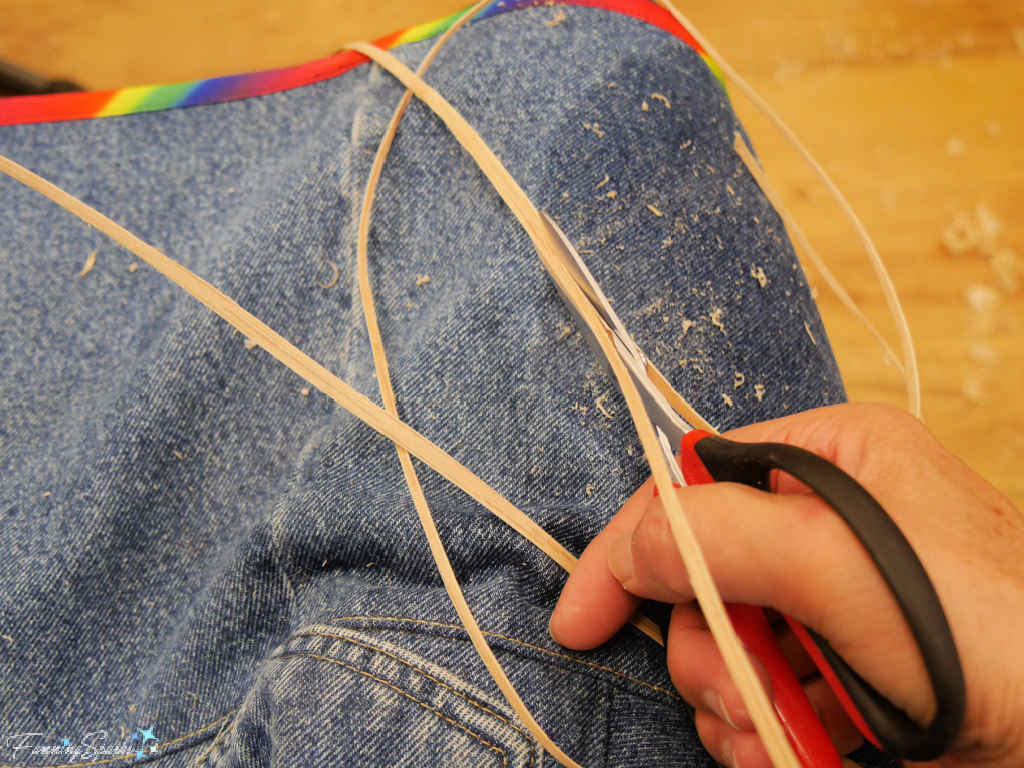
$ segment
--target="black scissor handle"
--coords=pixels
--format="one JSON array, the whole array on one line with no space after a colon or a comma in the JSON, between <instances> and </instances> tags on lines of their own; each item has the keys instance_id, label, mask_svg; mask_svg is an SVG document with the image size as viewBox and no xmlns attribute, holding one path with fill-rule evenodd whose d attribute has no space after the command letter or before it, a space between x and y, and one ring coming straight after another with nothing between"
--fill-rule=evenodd
<instances>
[{"instance_id":1,"label":"black scissor handle","mask_svg":"<svg viewBox=\"0 0 1024 768\"><path fill-rule=\"evenodd\" d=\"M914 637L930 678L937 704L936 714L928 727L921 727L876 691L851 669L820 635L808 630L880 744L894 757L916 761L935 760L948 751L960 731L966 707L965 685L961 664L948 621L933 586L916 553L889 515L859 483L832 463L802 448L778 443L738 443L715 435L699 439L692 447L711 476L718 482L736 482L769 491L771 469L781 470L800 480L835 510L862 543L886 581Z\"/></svg>"}]
</instances>

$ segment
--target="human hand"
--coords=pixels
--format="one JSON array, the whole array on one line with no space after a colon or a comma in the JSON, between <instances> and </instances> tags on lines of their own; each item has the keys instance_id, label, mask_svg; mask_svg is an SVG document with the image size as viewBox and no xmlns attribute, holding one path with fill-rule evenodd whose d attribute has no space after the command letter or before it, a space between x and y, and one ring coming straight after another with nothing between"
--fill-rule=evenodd
<instances>
[{"instance_id":1,"label":"human hand","mask_svg":"<svg viewBox=\"0 0 1024 768\"><path fill-rule=\"evenodd\" d=\"M967 689L967 709L962 731L949 755L927 766L1006 768L1024 766L1024 643L1024 518L1009 500L941 446L921 423L896 408L857 404L822 409L736 430L726 436L739 442L781 442L803 447L833 462L863 485L890 514L918 554L943 604L961 657ZM872 686L919 723L928 724L936 707L924 665L896 604L866 552L836 513L792 477L777 475L775 495L725 482L676 490L724 600L772 608L817 631ZM698 710L696 725L703 743L716 759L735 768L770 768L770 762L697 605L664 511L649 479L583 553L556 606L550 626L555 641L575 650L593 649L617 633L645 598L675 604L666 644L669 672L680 694ZM854 750L863 740L790 630L781 620L775 624L782 648L840 753ZM764 667L752 657L763 682L768 683Z\"/></svg>"}]
</instances>

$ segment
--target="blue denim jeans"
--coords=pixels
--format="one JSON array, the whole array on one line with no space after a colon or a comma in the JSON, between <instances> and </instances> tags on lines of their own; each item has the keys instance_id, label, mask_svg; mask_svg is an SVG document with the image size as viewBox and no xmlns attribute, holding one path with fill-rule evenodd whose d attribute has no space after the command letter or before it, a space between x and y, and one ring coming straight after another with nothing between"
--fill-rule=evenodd
<instances>
[{"instance_id":1,"label":"blue denim jeans","mask_svg":"<svg viewBox=\"0 0 1024 768\"><path fill-rule=\"evenodd\" d=\"M0 516L5 555L0 561L1 762L30 767L97 761L161 760L161 766L551 765L499 694L460 626L429 555L392 445L281 366L144 264L36 193L0 178ZM551 28L554 8L536 7L471 24L443 49L426 79L467 116L538 206L558 218L640 345L669 379L713 424L724 429L845 400L826 335L782 223L731 149L738 125L722 86L688 45L635 17L586 7L564 7L565 21ZM516 220L438 118L414 100L402 124L379 187L369 245L373 288L402 418L491 484L578 554L649 473L623 401L582 340ZM216 285L358 389L379 402L355 275L355 229L373 153L403 90L389 74L368 64L319 84L229 103L121 117L1 128L0 151L70 191ZM469 603L515 685L554 740L584 766L710 765L666 671L663 651L631 626L593 653L571 653L551 641L546 626L566 574L463 493L419 464L426 494ZM396 55L415 67L431 42L402 46ZM867 765L891 764L863 749L857 757ZM79 275L93 250L96 266Z\"/></svg>"}]
</instances>

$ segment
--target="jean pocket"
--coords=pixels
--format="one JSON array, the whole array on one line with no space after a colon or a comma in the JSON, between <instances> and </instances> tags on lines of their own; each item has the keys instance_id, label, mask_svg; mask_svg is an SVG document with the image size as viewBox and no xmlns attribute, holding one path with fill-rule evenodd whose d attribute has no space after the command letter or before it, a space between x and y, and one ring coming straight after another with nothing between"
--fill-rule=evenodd
<instances>
[{"instance_id":1,"label":"jean pocket","mask_svg":"<svg viewBox=\"0 0 1024 768\"><path fill-rule=\"evenodd\" d=\"M458 673L458 660L452 656L450 641L418 635L409 644L370 628L355 629L320 623L295 635L262 664L258 679L244 701L227 736L207 749L206 766L431 766L482 766L500 768L527 767L540 764L540 751L527 731L520 726L499 693L477 685Z\"/></svg>"}]
</instances>

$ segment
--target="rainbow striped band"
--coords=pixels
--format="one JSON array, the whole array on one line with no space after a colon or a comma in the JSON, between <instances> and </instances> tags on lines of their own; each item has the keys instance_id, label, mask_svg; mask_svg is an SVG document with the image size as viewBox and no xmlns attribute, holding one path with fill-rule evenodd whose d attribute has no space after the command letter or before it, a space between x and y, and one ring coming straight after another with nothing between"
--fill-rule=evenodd
<instances>
[{"instance_id":1,"label":"rainbow striped band","mask_svg":"<svg viewBox=\"0 0 1024 768\"><path fill-rule=\"evenodd\" d=\"M0 125L8 125L98 118L217 103L264 95L310 84L338 76L368 61L363 55L346 50L327 58L294 67L167 85L131 87L115 90L0 99ZM723 76L717 66L683 27L663 8L647 0L497 0L479 12L471 23L524 8L542 5L562 5L592 7L612 11L638 19L664 30L684 41L700 54L715 76L724 83ZM435 37L448 29L462 13L457 13L445 18L384 37L374 44L386 49Z\"/></svg>"}]
</instances>

